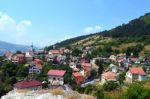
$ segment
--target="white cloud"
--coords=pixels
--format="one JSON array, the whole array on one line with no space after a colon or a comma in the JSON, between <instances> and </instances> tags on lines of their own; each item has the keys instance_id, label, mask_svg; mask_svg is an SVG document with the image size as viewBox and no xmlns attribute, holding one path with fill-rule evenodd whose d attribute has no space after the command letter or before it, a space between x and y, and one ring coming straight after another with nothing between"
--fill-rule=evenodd
<instances>
[{"instance_id":1,"label":"white cloud","mask_svg":"<svg viewBox=\"0 0 150 99\"><path fill-rule=\"evenodd\" d=\"M103 29L102 26L98 25L94 26L90 26L85 28L83 32L88 33L92 33L101 31Z\"/></svg>"},{"instance_id":2,"label":"white cloud","mask_svg":"<svg viewBox=\"0 0 150 99\"><path fill-rule=\"evenodd\" d=\"M31 24L31 21L21 21L20 24L19 22L17 26L16 24L16 34L19 36L25 34L27 31L27 26L28 28Z\"/></svg>"},{"instance_id":3,"label":"white cloud","mask_svg":"<svg viewBox=\"0 0 150 99\"><path fill-rule=\"evenodd\" d=\"M93 27L86 27L84 30L84 32L89 33L93 31L94 30Z\"/></svg>"},{"instance_id":4,"label":"white cloud","mask_svg":"<svg viewBox=\"0 0 150 99\"><path fill-rule=\"evenodd\" d=\"M0 33L6 33L8 35L13 35L20 36L24 35L27 31L27 28L31 25L31 21L27 20L21 20L20 22L16 22L13 18L6 14L2 12L0 12Z\"/></svg>"},{"instance_id":5,"label":"white cloud","mask_svg":"<svg viewBox=\"0 0 150 99\"><path fill-rule=\"evenodd\" d=\"M100 25L96 25L95 28L97 30L101 30L102 28Z\"/></svg>"}]
</instances>

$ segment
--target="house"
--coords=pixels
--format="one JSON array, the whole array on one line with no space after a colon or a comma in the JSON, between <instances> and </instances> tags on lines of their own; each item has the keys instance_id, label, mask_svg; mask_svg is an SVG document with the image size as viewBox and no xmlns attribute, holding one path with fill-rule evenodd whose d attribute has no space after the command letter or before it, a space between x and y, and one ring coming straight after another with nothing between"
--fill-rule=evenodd
<instances>
[{"instance_id":1,"label":"house","mask_svg":"<svg viewBox=\"0 0 150 99\"><path fill-rule=\"evenodd\" d=\"M64 76L66 72L66 70L49 70L47 74L48 76L48 80L51 84L52 85L63 85L64 83Z\"/></svg>"},{"instance_id":2,"label":"house","mask_svg":"<svg viewBox=\"0 0 150 99\"><path fill-rule=\"evenodd\" d=\"M81 63L81 66L83 69L81 72L84 77L86 76L86 78L89 74L91 69L91 64L89 63Z\"/></svg>"},{"instance_id":3,"label":"house","mask_svg":"<svg viewBox=\"0 0 150 99\"><path fill-rule=\"evenodd\" d=\"M42 82L40 82L34 79L30 80L24 80L20 81L15 84L14 85L14 89L24 89L35 90L42 89Z\"/></svg>"},{"instance_id":4,"label":"house","mask_svg":"<svg viewBox=\"0 0 150 99\"><path fill-rule=\"evenodd\" d=\"M101 77L101 83L103 84L108 81L117 81L117 74L115 72L109 71L108 72L104 72Z\"/></svg>"},{"instance_id":5,"label":"house","mask_svg":"<svg viewBox=\"0 0 150 99\"><path fill-rule=\"evenodd\" d=\"M12 62L21 63L25 62L25 55L23 54L15 54L17 55L13 55L12 58Z\"/></svg>"},{"instance_id":6,"label":"house","mask_svg":"<svg viewBox=\"0 0 150 99\"><path fill-rule=\"evenodd\" d=\"M30 63L29 68L29 74L33 74L34 73L38 74L41 73L43 67L42 62L42 60L38 59L34 59L34 61Z\"/></svg>"},{"instance_id":7,"label":"house","mask_svg":"<svg viewBox=\"0 0 150 99\"><path fill-rule=\"evenodd\" d=\"M132 57L130 58L131 62L135 63L140 64L140 60L139 59L135 57Z\"/></svg>"},{"instance_id":8,"label":"house","mask_svg":"<svg viewBox=\"0 0 150 99\"><path fill-rule=\"evenodd\" d=\"M37 58L38 59L34 59L34 63L37 64L42 64L42 60Z\"/></svg>"},{"instance_id":9,"label":"house","mask_svg":"<svg viewBox=\"0 0 150 99\"><path fill-rule=\"evenodd\" d=\"M76 63L72 62L69 63L70 68L76 68Z\"/></svg>"},{"instance_id":10,"label":"house","mask_svg":"<svg viewBox=\"0 0 150 99\"><path fill-rule=\"evenodd\" d=\"M52 58L57 56L60 55L61 55L61 54L60 50L50 50L48 54L48 57Z\"/></svg>"},{"instance_id":11,"label":"house","mask_svg":"<svg viewBox=\"0 0 150 99\"><path fill-rule=\"evenodd\" d=\"M6 51L4 55L7 60L11 60L13 55L13 53L9 51L7 51L7 53Z\"/></svg>"},{"instance_id":12,"label":"house","mask_svg":"<svg viewBox=\"0 0 150 99\"><path fill-rule=\"evenodd\" d=\"M66 56L64 55L58 55L57 58L57 60L61 61L65 61L66 60Z\"/></svg>"},{"instance_id":13,"label":"house","mask_svg":"<svg viewBox=\"0 0 150 99\"><path fill-rule=\"evenodd\" d=\"M32 61L34 57L34 52L32 50L28 50L30 51L25 52L25 55L26 61Z\"/></svg>"},{"instance_id":14,"label":"house","mask_svg":"<svg viewBox=\"0 0 150 99\"><path fill-rule=\"evenodd\" d=\"M141 81L146 80L146 74L142 68L140 67L134 67L130 68L128 72L126 74L126 81L132 83L134 81Z\"/></svg>"},{"instance_id":15,"label":"house","mask_svg":"<svg viewBox=\"0 0 150 99\"><path fill-rule=\"evenodd\" d=\"M108 58L114 61L116 61L117 57L118 56L112 55Z\"/></svg>"},{"instance_id":16,"label":"house","mask_svg":"<svg viewBox=\"0 0 150 99\"><path fill-rule=\"evenodd\" d=\"M41 73L43 66L44 65L40 64L31 63L29 66L29 74L33 74L34 73L38 74Z\"/></svg>"},{"instance_id":17,"label":"house","mask_svg":"<svg viewBox=\"0 0 150 99\"><path fill-rule=\"evenodd\" d=\"M91 64L89 63L81 63L81 66L84 67L91 67Z\"/></svg>"},{"instance_id":18,"label":"house","mask_svg":"<svg viewBox=\"0 0 150 99\"><path fill-rule=\"evenodd\" d=\"M79 72L75 72L71 75L73 75L73 79L74 78L76 83L78 84L82 84L84 82L84 78Z\"/></svg>"},{"instance_id":19,"label":"house","mask_svg":"<svg viewBox=\"0 0 150 99\"><path fill-rule=\"evenodd\" d=\"M116 73L118 71L118 67L116 65L112 64L110 64L109 67L111 70L111 71Z\"/></svg>"},{"instance_id":20,"label":"house","mask_svg":"<svg viewBox=\"0 0 150 99\"><path fill-rule=\"evenodd\" d=\"M150 66L150 57L145 57L144 62L144 63L146 66Z\"/></svg>"},{"instance_id":21,"label":"house","mask_svg":"<svg viewBox=\"0 0 150 99\"><path fill-rule=\"evenodd\" d=\"M34 62L31 63L29 67L29 74L36 73L38 74L41 73L43 67L42 62L42 60L38 59L34 59Z\"/></svg>"},{"instance_id":22,"label":"house","mask_svg":"<svg viewBox=\"0 0 150 99\"><path fill-rule=\"evenodd\" d=\"M90 60L85 58L81 58L80 61L80 63L89 63L90 61Z\"/></svg>"},{"instance_id":23,"label":"house","mask_svg":"<svg viewBox=\"0 0 150 99\"><path fill-rule=\"evenodd\" d=\"M122 58L126 57L125 53L119 53L118 55L117 53L117 58Z\"/></svg>"},{"instance_id":24,"label":"house","mask_svg":"<svg viewBox=\"0 0 150 99\"><path fill-rule=\"evenodd\" d=\"M65 48L60 48L60 53L63 54L64 54Z\"/></svg>"}]
</instances>

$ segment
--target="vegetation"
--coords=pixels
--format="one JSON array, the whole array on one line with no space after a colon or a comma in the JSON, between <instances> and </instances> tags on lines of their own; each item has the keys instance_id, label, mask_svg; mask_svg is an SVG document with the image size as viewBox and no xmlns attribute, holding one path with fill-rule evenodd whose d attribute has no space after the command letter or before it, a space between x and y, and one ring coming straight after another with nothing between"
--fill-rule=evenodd
<instances>
[{"instance_id":1,"label":"vegetation","mask_svg":"<svg viewBox=\"0 0 150 99\"><path fill-rule=\"evenodd\" d=\"M131 21L127 24L122 24L122 25L117 27L113 29L100 32L93 34L81 36L69 39L55 44L57 48L58 47L67 46L72 44L74 43L93 36L101 35L105 37L111 37L119 39L124 42L124 39L129 39L126 41L125 42L141 41L145 43L146 44L150 43L150 41L149 37L148 37L144 35L149 35L150 27L150 20L149 22L150 17L150 13L149 13L145 14L145 15ZM100 38L96 39L94 43L93 44L94 46L97 42L98 44L98 41L102 40L101 36ZM48 50L53 47L52 46L48 46L50 47L47 47L47 51ZM113 45L118 45L116 41L116 44L114 41ZM89 38L89 42L90 41L94 40L93 39L93 37L91 40Z\"/></svg>"},{"instance_id":2,"label":"vegetation","mask_svg":"<svg viewBox=\"0 0 150 99\"><path fill-rule=\"evenodd\" d=\"M17 82L17 80L21 80L27 77L28 73L28 68L21 64L16 64L9 61L5 61L7 62L2 62L0 66L0 80L1 84L0 91L0 96L1 96L11 90L12 90L13 86L13 84Z\"/></svg>"},{"instance_id":3,"label":"vegetation","mask_svg":"<svg viewBox=\"0 0 150 99\"><path fill-rule=\"evenodd\" d=\"M128 87L130 88L128 88L126 93L124 95L122 99L150 99L150 89L147 89L142 86L139 84L132 84L132 85Z\"/></svg>"},{"instance_id":4,"label":"vegetation","mask_svg":"<svg viewBox=\"0 0 150 99\"><path fill-rule=\"evenodd\" d=\"M105 91L110 91L114 90L118 87L118 83L114 81L109 81L105 83L104 83L103 87Z\"/></svg>"},{"instance_id":5,"label":"vegetation","mask_svg":"<svg viewBox=\"0 0 150 99\"><path fill-rule=\"evenodd\" d=\"M98 75L101 79L101 75L103 72L104 68L104 64L102 60L97 60L96 62L96 66L97 64L99 68L98 69Z\"/></svg>"},{"instance_id":6,"label":"vegetation","mask_svg":"<svg viewBox=\"0 0 150 99\"><path fill-rule=\"evenodd\" d=\"M118 80L120 84L124 84L125 77L126 73L124 72L122 73L120 73L118 77Z\"/></svg>"}]
</instances>

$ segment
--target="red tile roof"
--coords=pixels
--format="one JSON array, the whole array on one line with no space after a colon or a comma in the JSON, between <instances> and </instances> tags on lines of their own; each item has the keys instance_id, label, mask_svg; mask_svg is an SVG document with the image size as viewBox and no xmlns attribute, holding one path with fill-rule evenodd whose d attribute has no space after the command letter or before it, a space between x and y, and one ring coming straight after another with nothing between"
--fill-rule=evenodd
<instances>
[{"instance_id":1,"label":"red tile roof","mask_svg":"<svg viewBox=\"0 0 150 99\"><path fill-rule=\"evenodd\" d=\"M90 67L92 65L89 63L82 63L81 65L84 67Z\"/></svg>"},{"instance_id":2,"label":"red tile roof","mask_svg":"<svg viewBox=\"0 0 150 99\"><path fill-rule=\"evenodd\" d=\"M82 66L84 70L89 71L90 71L91 67L91 64L89 63L82 63L81 66Z\"/></svg>"},{"instance_id":3,"label":"red tile roof","mask_svg":"<svg viewBox=\"0 0 150 99\"><path fill-rule=\"evenodd\" d=\"M53 54L60 54L60 51L58 50L51 50L50 52Z\"/></svg>"},{"instance_id":4,"label":"red tile roof","mask_svg":"<svg viewBox=\"0 0 150 99\"><path fill-rule=\"evenodd\" d=\"M131 58L131 61L137 61L139 59L137 58Z\"/></svg>"},{"instance_id":5,"label":"red tile roof","mask_svg":"<svg viewBox=\"0 0 150 99\"><path fill-rule=\"evenodd\" d=\"M40 59L34 59L34 61L39 62L43 61Z\"/></svg>"},{"instance_id":6,"label":"red tile roof","mask_svg":"<svg viewBox=\"0 0 150 99\"><path fill-rule=\"evenodd\" d=\"M78 72L74 72L73 75L75 77L83 76Z\"/></svg>"},{"instance_id":7,"label":"red tile roof","mask_svg":"<svg viewBox=\"0 0 150 99\"><path fill-rule=\"evenodd\" d=\"M42 85L42 83L36 80L25 80L18 82L15 84L13 85L17 88L22 89L33 87Z\"/></svg>"},{"instance_id":8,"label":"red tile roof","mask_svg":"<svg viewBox=\"0 0 150 99\"><path fill-rule=\"evenodd\" d=\"M103 78L109 81L111 80L116 81L117 74L113 72L109 71L102 74L102 76Z\"/></svg>"},{"instance_id":9,"label":"red tile roof","mask_svg":"<svg viewBox=\"0 0 150 99\"><path fill-rule=\"evenodd\" d=\"M25 57L24 54L16 54L17 57Z\"/></svg>"},{"instance_id":10,"label":"red tile roof","mask_svg":"<svg viewBox=\"0 0 150 99\"><path fill-rule=\"evenodd\" d=\"M43 67L43 65L41 64L35 64L35 65L38 69L42 69Z\"/></svg>"},{"instance_id":11,"label":"red tile roof","mask_svg":"<svg viewBox=\"0 0 150 99\"><path fill-rule=\"evenodd\" d=\"M81 84L84 80L84 78L79 72L75 72L74 74L73 72L73 75L77 84Z\"/></svg>"},{"instance_id":12,"label":"red tile roof","mask_svg":"<svg viewBox=\"0 0 150 99\"><path fill-rule=\"evenodd\" d=\"M47 74L47 75L52 76L62 76L60 77L64 76L65 72L66 74L66 70L49 70Z\"/></svg>"},{"instance_id":13,"label":"red tile roof","mask_svg":"<svg viewBox=\"0 0 150 99\"><path fill-rule=\"evenodd\" d=\"M140 67L133 67L129 69L132 74L135 74L146 75L146 74L142 68Z\"/></svg>"},{"instance_id":14,"label":"red tile roof","mask_svg":"<svg viewBox=\"0 0 150 99\"><path fill-rule=\"evenodd\" d=\"M37 64L42 64L42 60L38 59L34 59L34 63Z\"/></svg>"}]
</instances>

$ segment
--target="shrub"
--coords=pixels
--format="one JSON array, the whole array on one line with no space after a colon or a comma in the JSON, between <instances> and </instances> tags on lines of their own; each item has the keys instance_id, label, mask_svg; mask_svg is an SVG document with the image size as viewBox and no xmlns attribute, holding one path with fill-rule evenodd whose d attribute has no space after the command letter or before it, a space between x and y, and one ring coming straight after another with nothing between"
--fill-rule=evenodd
<instances>
[{"instance_id":1,"label":"shrub","mask_svg":"<svg viewBox=\"0 0 150 99\"><path fill-rule=\"evenodd\" d=\"M115 90L118 86L118 83L114 81L110 81L106 82L103 86L104 90L107 91Z\"/></svg>"}]
</instances>

